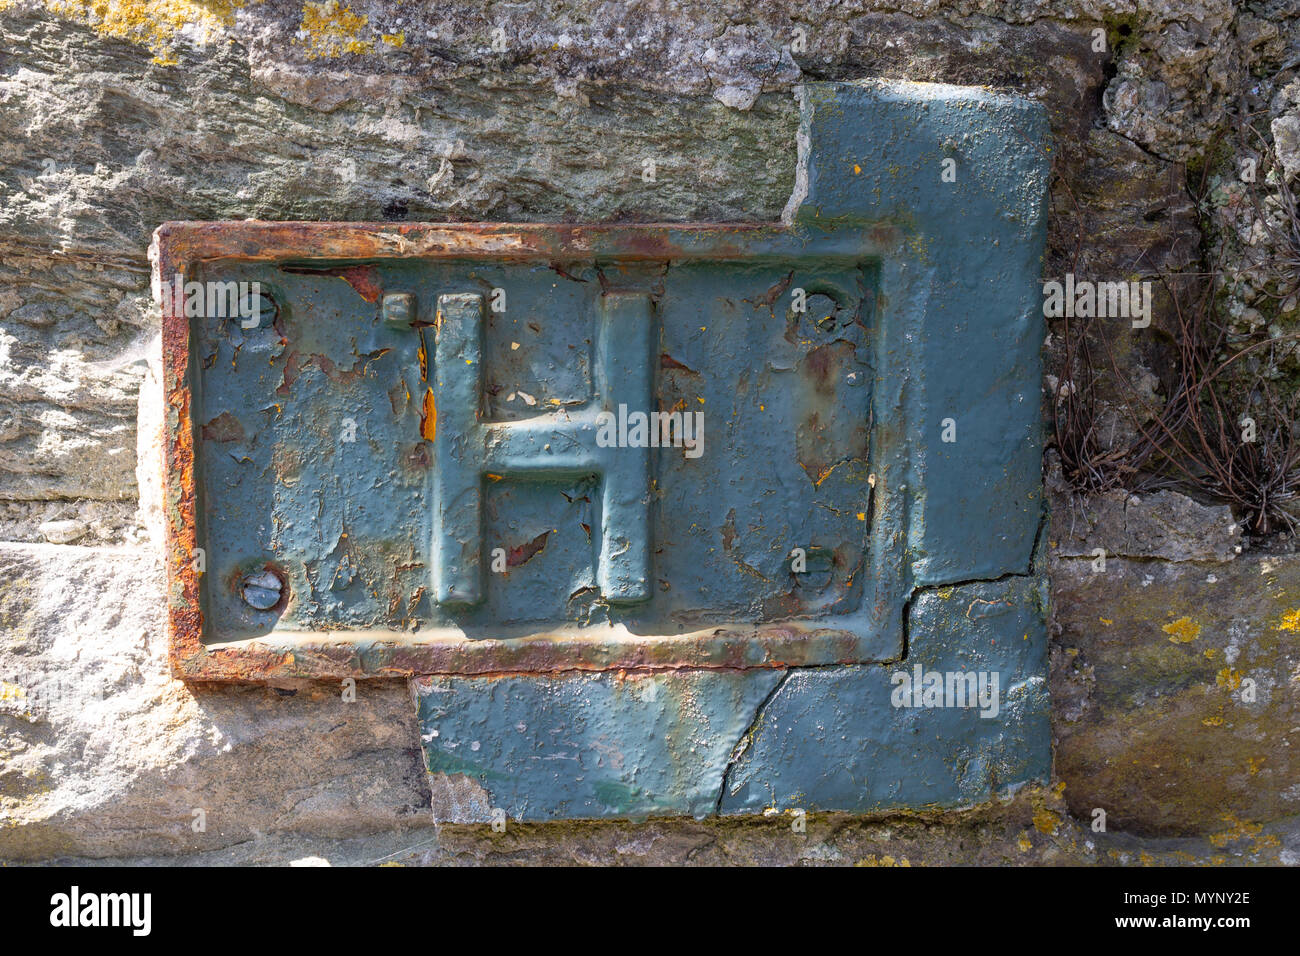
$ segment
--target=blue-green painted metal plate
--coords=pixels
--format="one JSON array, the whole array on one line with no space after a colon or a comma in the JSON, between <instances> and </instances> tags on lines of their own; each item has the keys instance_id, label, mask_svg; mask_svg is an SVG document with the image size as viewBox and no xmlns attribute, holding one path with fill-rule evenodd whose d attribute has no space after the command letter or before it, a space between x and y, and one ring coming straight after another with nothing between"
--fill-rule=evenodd
<instances>
[{"instance_id":1,"label":"blue-green painted metal plate","mask_svg":"<svg viewBox=\"0 0 1300 956\"><path fill-rule=\"evenodd\" d=\"M964 803L1049 772L1043 613L1031 557L1041 516L1039 420L1040 278L1048 169L1047 126L1042 107L1017 97L955 87L867 82L804 87L797 190L783 223L766 226L350 226L342 224L246 224L221 237L198 225L169 226L159 232L160 276L174 265L199 281L258 282L275 299L275 321L250 330L229 319L164 316L187 348L169 361L171 405L193 412L194 453L172 448L173 471L193 463L192 490L181 479L173 523L173 663L184 676L227 679L414 674L434 797L449 819L539 818L751 811L776 806L850 810ZM999 706L940 708L892 694L919 663L917 679L996 679ZM631 411L702 416L702 442L649 449L620 428ZM207 574L187 575L182 560L195 545L207 549Z\"/></svg>"},{"instance_id":2,"label":"blue-green painted metal plate","mask_svg":"<svg viewBox=\"0 0 1300 956\"><path fill-rule=\"evenodd\" d=\"M889 347L875 315L880 244L872 240L849 252L830 238L774 231L746 236L763 258L595 259L587 263L396 260L363 263L219 260L192 270L201 282L253 284L277 304L274 320L246 330L241 316L195 318L199 477L208 564L204 602L208 644L298 647L322 634L373 651L386 672L403 659L414 672L703 665L740 667L891 659L901 654L901 528L895 516L875 515L872 441L877 359ZM280 576L287 598L266 609L249 604L245 581L268 572ZM699 230L712 249L733 243L735 233ZM384 308L400 295L401 314L395 319Z\"/></svg>"}]
</instances>

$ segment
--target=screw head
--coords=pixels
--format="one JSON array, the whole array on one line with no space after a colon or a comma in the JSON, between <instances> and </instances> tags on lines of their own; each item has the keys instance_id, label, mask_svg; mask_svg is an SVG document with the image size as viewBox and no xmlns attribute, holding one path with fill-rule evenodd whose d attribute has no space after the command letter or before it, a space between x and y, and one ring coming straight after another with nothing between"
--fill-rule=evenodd
<instances>
[{"instance_id":1,"label":"screw head","mask_svg":"<svg viewBox=\"0 0 1300 956\"><path fill-rule=\"evenodd\" d=\"M280 578L268 569L244 576L241 586L241 595L246 604L258 610L266 611L275 607L281 600L284 585Z\"/></svg>"}]
</instances>

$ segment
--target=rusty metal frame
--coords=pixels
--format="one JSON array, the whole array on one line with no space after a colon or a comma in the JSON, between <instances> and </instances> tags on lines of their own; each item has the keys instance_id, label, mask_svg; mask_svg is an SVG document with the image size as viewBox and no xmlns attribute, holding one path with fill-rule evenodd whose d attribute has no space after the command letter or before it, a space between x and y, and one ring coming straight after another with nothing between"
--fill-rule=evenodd
<instances>
[{"instance_id":1,"label":"rusty metal frame","mask_svg":"<svg viewBox=\"0 0 1300 956\"><path fill-rule=\"evenodd\" d=\"M911 234L892 223L823 230L796 224L663 224L625 225L244 222L171 222L158 227L150 250L155 296L161 303L166 434L165 489L169 655L174 675L193 681L279 682L306 679L401 677L424 674L500 674L512 672L775 668L816 664L886 662L902 656L901 622L909 587L907 562L901 558L907 535L907 502L905 492L908 475L899 450L904 423L877 421L878 440L886 447L873 492L878 519L871 529L870 585L859 613L826 620L709 628L686 634L646 637L625 631L598 639L573 631L485 640L368 631L363 638L331 639L328 632L277 633L273 638L218 644L205 642L200 573L193 565L199 542L195 428L191 413L195 375L190 348L191 322L162 291L164 279L178 274L188 278L201 263L217 260L370 260L394 258L480 259L498 262L781 259L838 256L889 262ZM905 347L881 349L882 362L906 363ZM902 407L901 384L879 401L896 411ZM886 319L887 332L896 345L903 335L896 319Z\"/></svg>"}]
</instances>

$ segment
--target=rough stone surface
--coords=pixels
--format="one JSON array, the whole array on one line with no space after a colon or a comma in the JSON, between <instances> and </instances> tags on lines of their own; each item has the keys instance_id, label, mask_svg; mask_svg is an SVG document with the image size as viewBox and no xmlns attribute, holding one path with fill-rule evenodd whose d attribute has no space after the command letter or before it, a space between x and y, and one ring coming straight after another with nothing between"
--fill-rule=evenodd
<instances>
[{"instance_id":1,"label":"rough stone surface","mask_svg":"<svg viewBox=\"0 0 1300 956\"><path fill-rule=\"evenodd\" d=\"M104 549L5 544L0 553L0 859L152 853L190 853L237 845L274 831L352 835L417 825L431 813L409 693L402 683L364 683L350 704L338 686L192 688L168 677L162 623L162 572L153 554L141 549ZM196 810L203 810L204 831L196 832Z\"/></svg>"},{"instance_id":2,"label":"rough stone surface","mask_svg":"<svg viewBox=\"0 0 1300 956\"><path fill-rule=\"evenodd\" d=\"M1095 549L1102 549L1107 557L1154 558L1171 561L1230 561L1242 551L1242 530L1227 505L1205 506L1178 492L1167 490L1144 495L1118 490L1081 498L1063 494L1054 500L1049 546L1056 557L1097 557Z\"/></svg>"},{"instance_id":3,"label":"rough stone surface","mask_svg":"<svg viewBox=\"0 0 1300 956\"><path fill-rule=\"evenodd\" d=\"M866 816L807 814L801 834L790 812L761 817L534 824L508 823L501 833L486 824L394 829L371 835L340 838L318 833L269 833L228 847L176 856L58 857L53 861L96 864L372 866L558 865L562 866L769 865L903 867L934 865L1294 865L1300 861L1300 824L1295 819L1262 825L1222 820L1208 837L1137 838L1120 832L1093 832L1088 824L1072 818L1058 788L1030 788L972 810Z\"/></svg>"},{"instance_id":4,"label":"rough stone surface","mask_svg":"<svg viewBox=\"0 0 1300 956\"><path fill-rule=\"evenodd\" d=\"M1226 565L1110 559L1101 574L1087 560L1060 560L1050 569L1059 632L1052 645L1052 681L1056 768L1072 813L1087 819L1095 807L1105 809L1110 827L1133 833L1179 835L1207 832L1230 818L1254 826L1300 813L1300 772L1295 744L1300 722L1300 560L1296 556L1245 555Z\"/></svg>"}]
</instances>

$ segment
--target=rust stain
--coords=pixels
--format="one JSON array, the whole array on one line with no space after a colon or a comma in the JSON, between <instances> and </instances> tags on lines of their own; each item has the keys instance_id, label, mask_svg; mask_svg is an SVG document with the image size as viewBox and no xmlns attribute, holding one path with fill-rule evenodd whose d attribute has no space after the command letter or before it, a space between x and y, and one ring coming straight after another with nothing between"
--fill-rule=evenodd
<instances>
[{"instance_id":1,"label":"rust stain","mask_svg":"<svg viewBox=\"0 0 1300 956\"><path fill-rule=\"evenodd\" d=\"M735 525L735 509L731 508L728 513L721 531L723 541L724 551L730 554L737 536Z\"/></svg>"},{"instance_id":2,"label":"rust stain","mask_svg":"<svg viewBox=\"0 0 1300 956\"><path fill-rule=\"evenodd\" d=\"M660 357L660 367L663 369L669 369L682 370L690 374L698 374L695 370L680 362L667 353L662 353Z\"/></svg>"},{"instance_id":3,"label":"rust stain","mask_svg":"<svg viewBox=\"0 0 1300 956\"><path fill-rule=\"evenodd\" d=\"M751 244L785 237L790 231L782 225L755 223L700 224L545 224L496 223L438 224L377 222L344 223L243 221L239 222L170 222L155 232L158 243L168 245L168 258L175 263L234 257L255 261L369 259L388 256L436 258L506 258L513 261L564 262L608 255L630 260L658 260L678 258L689 253L692 259L723 261L744 257ZM690 235L693 245L687 250L675 237ZM344 268L374 269L365 265Z\"/></svg>"},{"instance_id":4,"label":"rust stain","mask_svg":"<svg viewBox=\"0 0 1300 956\"><path fill-rule=\"evenodd\" d=\"M282 383L276 388L277 395L286 396L290 394L291 387L298 377L301 371L299 352L293 351L286 356L284 367L282 371Z\"/></svg>"},{"instance_id":5,"label":"rust stain","mask_svg":"<svg viewBox=\"0 0 1300 956\"><path fill-rule=\"evenodd\" d=\"M276 395L289 396L291 387L304 370L314 365L333 382L340 385L349 385L364 375L371 364L381 358L391 350L384 348L358 356L351 367L343 368L326 355L310 354L304 358L297 352L292 352L287 356L283 370L281 383L276 389Z\"/></svg>"},{"instance_id":6,"label":"rust stain","mask_svg":"<svg viewBox=\"0 0 1300 956\"><path fill-rule=\"evenodd\" d=\"M231 412L223 412L201 427L201 436L203 440L222 443L241 442L245 440L245 434L242 424Z\"/></svg>"},{"instance_id":7,"label":"rust stain","mask_svg":"<svg viewBox=\"0 0 1300 956\"><path fill-rule=\"evenodd\" d=\"M362 265L339 267L295 266L283 266L282 271L293 274L333 276L344 280L367 302L377 302L382 292L377 268L372 265Z\"/></svg>"},{"instance_id":8,"label":"rust stain","mask_svg":"<svg viewBox=\"0 0 1300 956\"><path fill-rule=\"evenodd\" d=\"M395 416L400 415L405 408L409 405L410 399L410 393L406 386L405 381L400 379L387 392L391 408Z\"/></svg>"},{"instance_id":9,"label":"rust stain","mask_svg":"<svg viewBox=\"0 0 1300 956\"><path fill-rule=\"evenodd\" d=\"M430 387L426 389L422 407L421 424L421 436L427 440L433 441L436 435L437 425L437 411L433 391Z\"/></svg>"},{"instance_id":10,"label":"rust stain","mask_svg":"<svg viewBox=\"0 0 1300 956\"><path fill-rule=\"evenodd\" d=\"M577 264L568 264L557 262L550 263L550 268L562 277L573 281L586 283L588 280L572 274L568 269Z\"/></svg>"},{"instance_id":11,"label":"rust stain","mask_svg":"<svg viewBox=\"0 0 1300 956\"><path fill-rule=\"evenodd\" d=\"M792 269L785 277L774 284L763 294L752 300L748 299L742 300L750 303L754 308L763 307L770 308L785 292L792 284L794 272Z\"/></svg>"},{"instance_id":12,"label":"rust stain","mask_svg":"<svg viewBox=\"0 0 1300 956\"><path fill-rule=\"evenodd\" d=\"M843 359L836 351L844 350L847 345L847 351L852 351L851 343L837 341L828 345L819 346L808 352L805 361L805 366L810 377L815 383L818 392L833 394L834 386L831 372L839 366L837 359Z\"/></svg>"},{"instance_id":13,"label":"rust stain","mask_svg":"<svg viewBox=\"0 0 1300 956\"><path fill-rule=\"evenodd\" d=\"M540 534L530 541L509 550L507 554L506 565L512 568L520 566L532 559L545 548L550 532L548 531Z\"/></svg>"}]
</instances>

